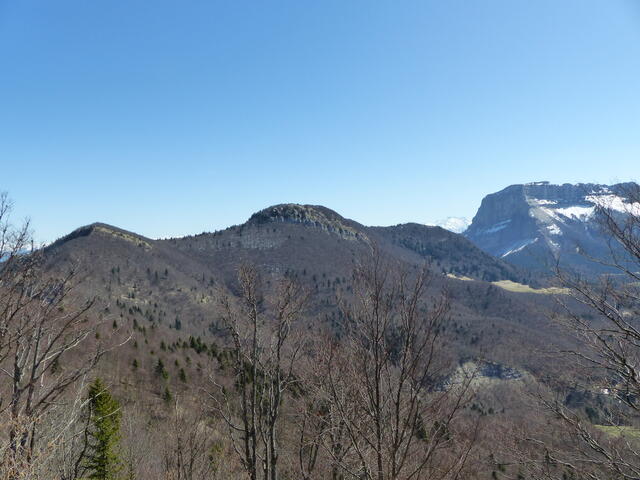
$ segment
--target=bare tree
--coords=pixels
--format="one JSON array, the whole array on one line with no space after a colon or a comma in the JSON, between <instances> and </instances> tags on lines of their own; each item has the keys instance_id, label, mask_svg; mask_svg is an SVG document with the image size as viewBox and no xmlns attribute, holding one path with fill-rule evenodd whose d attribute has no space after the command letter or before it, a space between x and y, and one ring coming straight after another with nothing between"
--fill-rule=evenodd
<instances>
[{"instance_id":1,"label":"bare tree","mask_svg":"<svg viewBox=\"0 0 640 480\"><path fill-rule=\"evenodd\" d=\"M316 411L317 421L324 428L320 440L323 450L330 455L333 464L332 479L347 478L382 480L459 478L473 443L472 438L462 442L455 425L471 395L470 385L471 377L461 376L459 382L446 382L452 366L444 348L442 330L449 308L447 296L441 295L429 300L427 294L430 278L425 268L417 273L391 264L378 254L374 254L371 260L357 267L354 273L354 298L341 303L347 323L347 335L323 352L319 361L327 367L320 383L324 397Z\"/></svg>"},{"instance_id":2,"label":"bare tree","mask_svg":"<svg viewBox=\"0 0 640 480\"><path fill-rule=\"evenodd\" d=\"M0 193L0 288L2 292L0 316L0 362L5 361L10 354L10 349L15 339L16 332L11 327L16 317L29 301L24 290L21 286L33 276L33 272L37 261L34 256L24 254L35 252L28 220L19 226L14 226L11 221L12 204L6 193ZM0 400L0 405L4 404Z\"/></svg>"},{"instance_id":3,"label":"bare tree","mask_svg":"<svg viewBox=\"0 0 640 480\"><path fill-rule=\"evenodd\" d=\"M221 294L222 320L231 338L231 350L234 384L232 388L219 385L219 395L211 395L216 401L216 408L228 426L233 447L251 480L279 480L279 457L281 448L278 436L282 417L282 404L286 393L291 391L298 382L294 369L302 347L302 342L293 335L292 328L301 317L306 301L306 293L299 285L289 278L282 279L272 294L263 294L258 270L250 265L239 268L238 279L240 290L239 301L235 302L227 294ZM236 408L236 397L239 404Z\"/></svg>"},{"instance_id":4,"label":"bare tree","mask_svg":"<svg viewBox=\"0 0 640 480\"><path fill-rule=\"evenodd\" d=\"M176 399L173 413L168 430L169 438L164 440L162 459L165 480L192 480L209 479L213 480L220 478L222 445L211 440L211 433L204 417L197 415L191 415L182 409L178 399Z\"/></svg>"},{"instance_id":5,"label":"bare tree","mask_svg":"<svg viewBox=\"0 0 640 480\"><path fill-rule=\"evenodd\" d=\"M73 417L67 407L74 404L73 398L65 398L65 394L92 369L106 350L101 342L94 340L94 334L99 325L97 321L89 322L87 315L92 306L93 301L81 301L75 294L74 289L79 280L77 269L71 268L66 271L47 270L45 252L33 248L28 222L19 227L13 227L10 221L11 204L3 194L0 198L0 257L3 261L0 265L0 375L6 377L0 388L0 415L3 430L2 467L7 471L25 471L52 458L51 450L63 437L65 427ZM57 415L64 410L68 415Z\"/></svg>"},{"instance_id":6,"label":"bare tree","mask_svg":"<svg viewBox=\"0 0 640 480\"><path fill-rule=\"evenodd\" d=\"M354 458L353 446L348 435L347 422L356 422L361 412L357 410L357 404L352 401L356 393L355 385L345 381L333 385L328 374L330 367L347 372L348 355L336 352L344 348L336 339L334 331L319 336L313 344L301 370L305 396L299 405L298 420L298 467L302 479L330 478L332 480L343 480L345 473L344 465ZM334 400L335 396L341 397L339 403ZM339 409L341 405L349 407Z\"/></svg>"}]
</instances>

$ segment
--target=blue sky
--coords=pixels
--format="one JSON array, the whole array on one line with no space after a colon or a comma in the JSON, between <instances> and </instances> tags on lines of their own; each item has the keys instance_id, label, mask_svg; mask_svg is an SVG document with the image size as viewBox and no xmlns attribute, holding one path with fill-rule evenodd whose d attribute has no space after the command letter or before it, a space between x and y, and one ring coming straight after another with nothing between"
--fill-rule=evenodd
<instances>
[{"instance_id":1,"label":"blue sky","mask_svg":"<svg viewBox=\"0 0 640 480\"><path fill-rule=\"evenodd\" d=\"M281 202L322 204L365 224L386 225L409 221L428 222L451 215L472 217L484 195L514 183L542 180L557 182L608 182L638 179L640 150L640 1L599 0L284 1L172 1L0 0L0 190L7 190L15 201L17 216L30 216L40 240L52 240L83 224L100 220L153 237L175 236L217 229L243 222L253 211Z\"/></svg>"}]
</instances>

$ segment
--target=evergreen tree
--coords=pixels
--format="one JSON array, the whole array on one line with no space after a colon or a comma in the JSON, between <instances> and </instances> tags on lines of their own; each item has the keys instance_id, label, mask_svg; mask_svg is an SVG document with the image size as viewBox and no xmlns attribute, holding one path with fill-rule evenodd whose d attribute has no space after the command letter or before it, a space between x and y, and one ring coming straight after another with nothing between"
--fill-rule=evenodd
<instances>
[{"instance_id":1,"label":"evergreen tree","mask_svg":"<svg viewBox=\"0 0 640 480\"><path fill-rule=\"evenodd\" d=\"M119 480L122 469L122 465L119 453L120 441L120 425L121 415L120 404L110 393L101 379L97 378L89 388L90 426L88 438L88 451L85 464L88 474L87 478L98 480Z\"/></svg>"},{"instance_id":2,"label":"evergreen tree","mask_svg":"<svg viewBox=\"0 0 640 480\"><path fill-rule=\"evenodd\" d=\"M172 399L172 395L170 390L168 386L166 386L164 391L162 397L165 402L170 403Z\"/></svg>"},{"instance_id":3,"label":"evergreen tree","mask_svg":"<svg viewBox=\"0 0 640 480\"><path fill-rule=\"evenodd\" d=\"M156 374L164 379L168 379L168 373L165 368L163 361L159 358L155 368L155 370Z\"/></svg>"}]
</instances>

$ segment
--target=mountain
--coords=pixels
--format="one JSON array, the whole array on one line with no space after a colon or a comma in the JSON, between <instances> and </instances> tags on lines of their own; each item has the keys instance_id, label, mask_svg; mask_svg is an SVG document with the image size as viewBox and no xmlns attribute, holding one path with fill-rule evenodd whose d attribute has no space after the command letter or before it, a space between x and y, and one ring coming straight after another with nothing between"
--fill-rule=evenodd
<instances>
[{"instance_id":1,"label":"mountain","mask_svg":"<svg viewBox=\"0 0 640 480\"><path fill-rule=\"evenodd\" d=\"M461 217L448 217L445 219L439 220L434 223L435 226L438 226L455 233L463 233L469 226L471 222L467 218Z\"/></svg>"},{"instance_id":2,"label":"mountain","mask_svg":"<svg viewBox=\"0 0 640 480\"><path fill-rule=\"evenodd\" d=\"M270 207L256 213L244 224L220 231L164 241L183 252L194 255L216 268L226 270L233 268L241 261L249 261L262 265L269 265L273 271L319 271L326 275L342 277L349 274L354 262L376 246L382 251L404 262L417 265L427 261L440 273L466 276L474 279L492 281L501 280L526 281L527 275L505 262L486 254L465 238L441 228L411 223L385 227L368 227L343 217L326 207L310 205L284 204Z\"/></svg>"},{"instance_id":3,"label":"mountain","mask_svg":"<svg viewBox=\"0 0 640 480\"><path fill-rule=\"evenodd\" d=\"M295 319L295 335L305 340L296 362L296 379L315 373L315 348L354 348L345 335L354 320L340 307L351 304L357 294L352 270L357 262L370 260L372 252L380 251L391 266L398 264L407 272L406 281L410 281L426 261L433 272L425 291L428 306L446 291L448 310L433 339L445 349L443 366L439 364L434 393L458 384L477 366L473 387L475 396L464 409L465 419L480 415L493 422L478 458L488 458L495 445L495 432L510 420L528 422L537 413L521 400L528 388L545 388L544 380L567 374L565 366L548 352L550 344L567 351L576 341L556 326L548 314L558 308L556 298L566 292L521 285L529 278L519 268L480 249L467 238L439 227L410 223L384 227L365 226L323 206L286 204L268 207L252 215L245 223L222 230L179 238L156 240L106 224L96 223L79 228L43 249L43 262L56 275L71 267L79 269L78 282L58 310L63 318L90 299L94 303L83 322L95 322L95 333L86 338L88 343L111 345L92 374L103 379L123 407L123 419L127 419L126 451L136 452L136 463L153 465L136 479L160 478L158 465L166 461L169 446L182 455L181 432L201 432L202 437L189 437L188 445L195 444L209 465L215 457L232 472L219 478L238 478L228 427L212 411L219 390L231 392L231 403L242 404L237 382L245 359L233 356L232 342L248 340L245 322L233 336L223 327L223 299L240 292L237 277L239 267L249 262L260 272L257 307L262 321L273 320L274 290L281 278L295 278L309 293L309 303ZM308 410L308 391L303 384L282 398L283 417L280 440L284 458L298 458L300 406ZM52 372L58 374L83 359L81 349L68 353ZM430 315L403 296L397 299L428 325ZM261 340L258 345L268 349L270 344ZM395 330L390 333L390 343L396 339ZM359 298L368 303L372 297L365 295Z\"/></svg>"},{"instance_id":4,"label":"mountain","mask_svg":"<svg viewBox=\"0 0 640 480\"><path fill-rule=\"evenodd\" d=\"M410 279L427 260L433 274L425 292L429 304L445 290L450 308L437 334L452 362L441 375L453 383L469 365L481 365L478 397L469 412L480 410L496 419L523 409L518 403L524 383L533 379L559 376L563 367L554 357L540 354L553 342L566 348L573 341L556 328L547 314L556 307L556 297L547 289L507 288L527 279L518 268L481 250L465 237L443 229L412 223L383 227L367 227L322 206L283 204L260 210L243 223L220 231L158 241L101 222L81 227L43 249L44 257L51 270L60 272L72 266L80 269L81 277L68 303L95 300L86 322L97 322L95 342L116 337L111 343L122 346L106 352L95 373L109 384L133 423L131 441L142 444L145 458L163 459L164 437L165 428L173 428L176 410L210 415L211 405L205 392L235 384L229 347L233 339L221 328L222 298L239 292L237 277L238 267L249 262L258 269L265 298L283 277L295 278L310 293L308 309L297 319L296 334L321 340L333 332L338 346L350 321L338 304L354 301L353 266L377 250L406 270ZM283 428L282 445L293 459L298 445L297 416L289 414ZM230 451L226 427L212 419L207 435ZM305 357L300 358L300 372L313 368ZM281 403L293 412L293 394ZM147 431L159 432L157 437L145 437ZM139 476L135 478L160 478L160 475ZM61 365L76 360L69 355Z\"/></svg>"},{"instance_id":5,"label":"mountain","mask_svg":"<svg viewBox=\"0 0 640 480\"><path fill-rule=\"evenodd\" d=\"M507 263L484 252L464 237L437 226L428 226L412 223L386 227L371 227L367 229L371 234L375 234L380 244L394 255L414 263L426 260L441 273L487 281L497 281L503 279L526 283L530 281L529 275Z\"/></svg>"},{"instance_id":6,"label":"mountain","mask_svg":"<svg viewBox=\"0 0 640 480\"><path fill-rule=\"evenodd\" d=\"M486 252L520 267L541 271L550 270L558 261L562 265L584 273L597 273L607 270L586 257L607 258L610 253L607 237L602 231L596 206L608 207L614 214L621 215L640 209L640 205L629 203L628 193L639 187L633 183L624 183L612 185L590 184L571 184L555 185L548 182L536 182L527 184L513 185L485 197L471 224L464 234L472 242Z\"/></svg>"},{"instance_id":7,"label":"mountain","mask_svg":"<svg viewBox=\"0 0 640 480\"><path fill-rule=\"evenodd\" d=\"M550 295L511 292L487 282L502 281L529 283L527 275L515 267L484 252L464 237L441 228L409 223L386 227L367 227L322 206L286 204L270 207L255 213L245 223L219 231L172 239L154 240L106 224L96 223L78 229L47 247L46 256L53 269L69 265L84 266L83 279L76 292L79 297L95 299L97 312L103 315L117 315L117 323L141 331L157 353L161 341L170 344L185 336L201 337L209 342L218 338L220 313L217 299L221 291L235 293L237 269L240 265L248 263L258 266L267 284L285 275L295 277L313 293L309 316L309 327L338 326L337 297L351 294L353 266L376 248L392 260L413 270L428 262L434 274L433 294L446 287L452 298L452 332L459 347L457 351L461 358L480 348L492 350L491 360L533 368L524 357L514 361L513 344L544 343L549 324L540 309ZM127 355L110 360L124 370ZM506 331L513 332L507 341L500 340L500 334Z\"/></svg>"}]
</instances>

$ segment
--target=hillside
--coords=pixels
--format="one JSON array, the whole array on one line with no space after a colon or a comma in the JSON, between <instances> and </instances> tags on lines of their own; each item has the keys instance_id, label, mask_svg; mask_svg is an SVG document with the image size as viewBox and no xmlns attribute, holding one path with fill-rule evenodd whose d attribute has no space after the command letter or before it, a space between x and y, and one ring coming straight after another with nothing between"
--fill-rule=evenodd
<instances>
[{"instance_id":1,"label":"hillside","mask_svg":"<svg viewBox=\"0 0 640 480\"><path fill-rule=\"evenodd\" d=\"M368 230L383 242L388 250L407 258L413 253L427 261L437 270L444 274L450 274L469 277L477 280L492 281L500 280L529 281L531 277L527 272L484 252L463 236L436 226L429 226L413 223L409 223L390 227L372 227Z\"/></svg>"},{"instance_id":2,"label":"hillside","mask_svg":"<svg viewBox=\"0 0 640 480\"><path fill-rule=\"evenodd\" d=\"M433 294L445 286L452 297L452 316L449 331L460 358L477 356L480 351L491 360L536 370L542 363L512 345L544 346L550 334L545 312L554 307L553 297L507 291L490 284L496 281L527 283L527 276L514 267L483 252L462 236L437 227L409 224L386 227L366 227L323 207L288 204L270 207L253 215L246 223L220 231L173 239L155 240L100 223L80 228L48 247L47 256L52 266L75 264L83 267L86 275L77 294L96 299L98 311L111 312L138 334L153 334L159 347L160 338L167 343L190 336L200 337L205 343L220 342L218 296L225 291L235 292L237 269L244 264L256 265L269 283L285 276L294 277L312 292L312 301L308 316L311 329L340 328L335 298L351 295L353 268L376 248L399 264L415 269L427 261L434 274Z\"/></svg>"},{"instance_id":3,"label":"hillside","mask_svg":"<svg viewBox=\"0 0 640 480\"><path fill-rule=\"evenodd\" d=\"M217 268L224 270L243 261L249 261L278 270L290 270L303 273L308 270L327 275L347 276L355 259L375 247L402 261L418 264L428 261L438 272L465 275L478 280L523 280L528 276L507 263L487 255L462 236L437 227L409 224L386 227L367 227L341 216L332 210L319 206L287 204L270 207L254 214L246 223L220 231L164 241L182 251L197 256Z\"/></svg>"},{"instance_id":4,"label":"hillside","mask_svg":"<svg viewBox=\"0 0 640 480\"><path fill-rule=\"evenodd\" d=\"M265 294L256 307L266 315L270 292L284 279L293 279L311 294L307 307L296 323L295 334L309 350L299 356L295 375L313 375L317 366L313 364L313 351L331 341L332 348L349 350L349 342L341 343L351 325L338 304L356 302L354 266L369 261L376 250L386 259L388 267L400 266L412 279L426 262L433 276L424 296L424 309L446 291L450 308L436 334L444 352L432 387L443 393L477 368L473 403L464 404L463 418L488 417L496 425L526 416L519 396L524 387L564 375L563 367L547 354L549 345L572 346L574 341L553 325L548 314L557 308L556 295L564 292L526 286L527 274L484 252L462 236L437 227L409 224L386 227L367 227L320 206L285 204L267 208L252 215L245 223L220 231L173 239L154 240L101 222L81 227L48 246L43 253L51 274L76 268L81 276L65 309L93 298L95 302L87 317L88 326L95 323L95 338L90 337L81 349L65 355L63 370L83 358L83 351L104 340L118 346L107 351L92 375L102 377L122 404L130 431L143 433L126 436L128 450L144 471L161 471L160 451L169 452L166 438L179 439L182 431L207 432L202 444L216 449L217 458L225 458L223 477L232 478L241 471L222 420L211 413L213 391L236 392L238 371L231 352L235 341L221 321L225 311L221 299L241 293L236 273L244 265L254 265L261 276L260 289ZM283 470L296 472L297 416L303 403L312 399L294 388L286 397L282 431ZM491 478L483 460L474 465L485 472L475 478ZM492 446L488 442L477 448L485 458ZM201 422L195 431L189 422Z\"/></svg>"}]
</instances>

